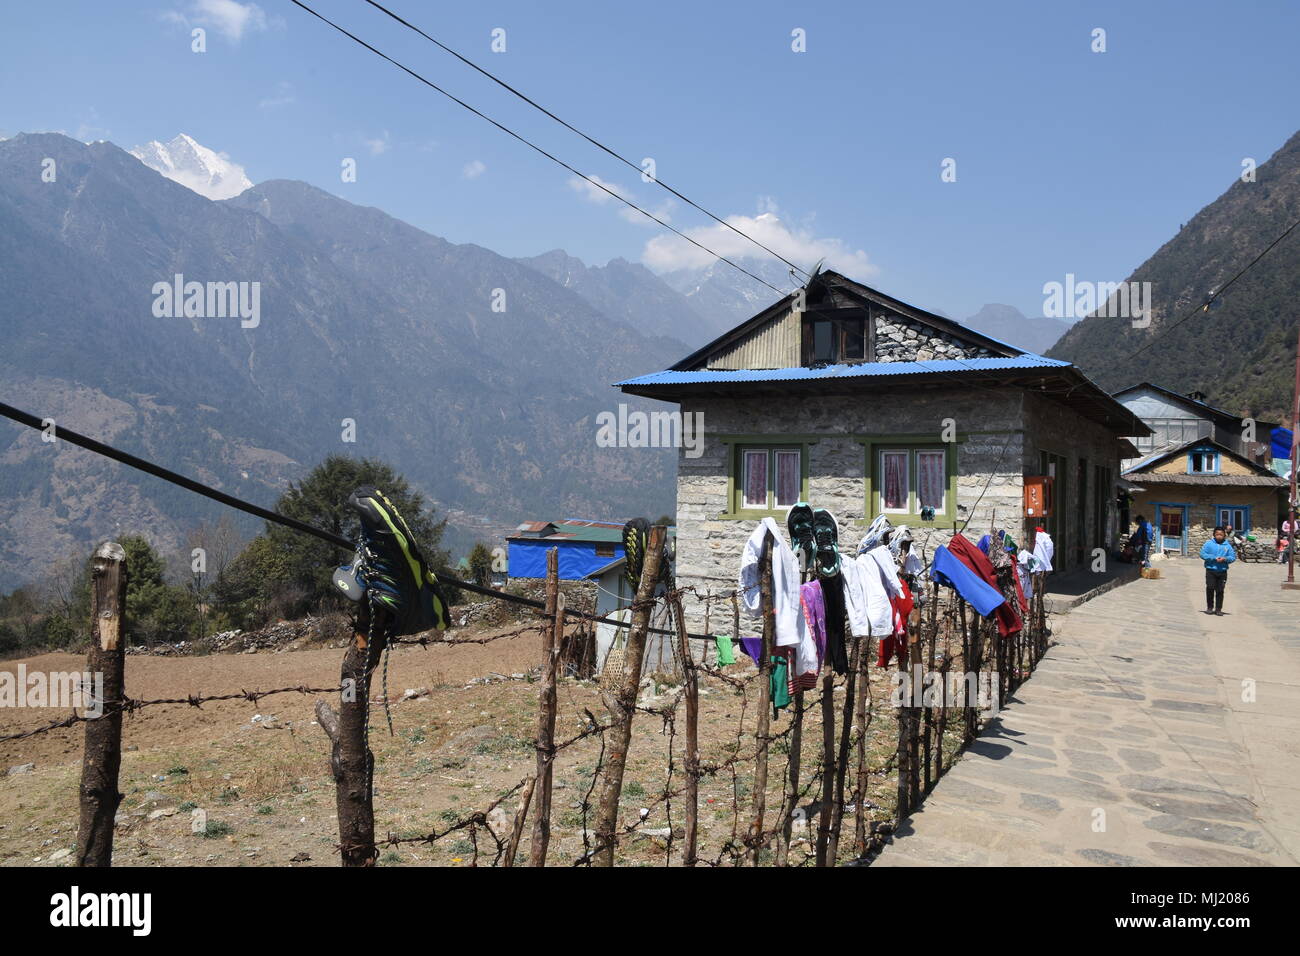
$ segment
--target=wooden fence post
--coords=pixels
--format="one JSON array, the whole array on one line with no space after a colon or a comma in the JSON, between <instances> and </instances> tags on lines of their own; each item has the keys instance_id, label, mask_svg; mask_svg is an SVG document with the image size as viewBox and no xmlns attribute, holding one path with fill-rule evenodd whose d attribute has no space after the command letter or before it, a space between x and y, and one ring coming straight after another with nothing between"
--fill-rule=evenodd
<instances>
[{"instance_id":1,"label":"wooden fence post","mask_svg":"<svg viewBox=\"0 0 1300 956\"><path fill-rule=\"evenodd\" d=\"M845 684L846 692L842 715L842 722L836 768L833 819L827 853L828 865L835 866L838 852L844 805L844 791L849 762L855 703L856 684L863 642L862 638L853 638L846 635L854 643Z\"/></svg>"},{"instance_id":2,"label":"wooden fence post","mask_svg":"<svg viewBox=\"0 0 1300 956\"><path fill-rule=\"evenodd\" d=\"M828 866L827 855L830 837L835 771L835 756L834 673L828 666L822 680L821 712L823 735L822 788L816 850L816 867Z\"/></svg>"},{"instance_id":3,"label":"wooden fence post","mask_svg":"<svg viewBox=\"0 0 1300 956\"><path fill-rule=\"evenodd\" d=\"M625 651L623 680L617 695L606 695L605 702L611 713L610 742L594 824L598 845L591 858L596 866L613 867L619 804L636 703L639 692L642 666L655 589L659 581L666 531L665 526L657 525L650 529L644 563L633 609L632 622Z\"/></svg>"},{"instance_id":4,"label":"wooden fence post","mask_svg":"<svg viewBox=\"0 0 1300 956\"><path fill-rule=\"evenodd\" d=\"M679 652L684 672L684 693L686 708L686 749L685 766L686 778L685 789L686 809L685 846L683 852L683 866L695 866L698 838L698 791L700 772L700 756L698 739L699 707L697 666L691 653L680 592L675 591L669 596L678 634ZM708 613L706 609L706 622L705 633L708 633Z\"/></svg>"},{"instance_id":5,"label":"wooden fence post","mask_svg":"<svg viewBox=\"0 0 1300 956\"><path fill-rule=\"evenodd\" d=\"M557 655L563 640L565 609L564 595L559 592L558 548L550 548L547 553L546 610L551 617L544 629L542 672L536 742L536 801L529 866L540 867L545 865L549 843L554 751L554 733L557 707L556 676Z\"/></svg>"},{"instance_id":6,"label":"wooden fence post","mask_svg":"<svg viewBox=\"0 0 1300 956\"><path fill-rule=\"evenodd\" d=\"M771 554L774 543L772 534L769 530L764 536L759 560L760 578L760 606L762 617L761 661L759 671L759 705L755 734L756 743L755 774L752 809L752 818L748 838L750 855L754 866L758 864L762 844L769 757L769 739L772 701L770 680L773 668L771 659L775 645L775 618L771 561Z\"/></svg>"},{"instance_id":7,"label":"wooden fence post","mask_svg":"<svg viewBox=\"0 0 1300 956\"><path fill-rule=\"evenodd\" d=\"M340 710L336 717L326 701L318 700L316 710L319 725L332 742L331 771L336 784L336 803L339 829L341 862L344 867L366 867L375 865L378 853L374 840L373 782L373 755L368 747L368 715L371 674L386 646L388 623L386 615L377 615L372 622L369 601L361 600L356 625L341 666Z\"/></svg>"},{"instance_id":8,"label":"wooden fence post","mask_svg":"<svg viewBox=\"0 0 1300 956\"><path fill-rule=\"evenodd\" d=\"M90 640L87 664L92 686L82 688L83 705L88 704L87 695L92 695L93 706L101 709L100 717L87 720L80 791L80 818L76 862L80 867L107 867L111 865L114 821L122 796L118 789L121 758L122 703L125 698L124 687L125 631L124 610L128 570L124 548L114 542L106 542L97 547L92 560L92 594ZM96 695L94 685L102 674L102 692Z\"/></svg>"}]
</instances>

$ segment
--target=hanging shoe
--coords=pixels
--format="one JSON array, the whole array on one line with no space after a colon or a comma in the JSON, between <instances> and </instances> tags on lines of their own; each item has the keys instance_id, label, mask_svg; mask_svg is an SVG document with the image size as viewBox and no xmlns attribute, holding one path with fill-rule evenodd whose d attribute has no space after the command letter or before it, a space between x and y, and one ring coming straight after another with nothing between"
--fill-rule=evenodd
<instances>
[{"instance_id":1,"label":"hanging shoe","mask_svg":"<svg viewBox=\"0 0 1300 956\"><path fill-rule=\"evenodd\" d=\"M634 518L627 522L623 528L622 537L625 555L625 575L634 595L639 587L647 547L649 523L646 518Z\"/></svg>"},{"instance_id":2,"label":"hanging shoe","mask_svg":"<svg viewBox=\"0 0 1300 956\"><path fill-rule=\"evenodd\" d=\"M445 629L448 624L448 604L434 573L429 569L407 524L391 501L373 485L356 488L347 503L360 517L360 536L359 559L349 570L373 603L383 607L392 617L394 636L418 633L432 628Z\"/></svg>"},{"instance_id":3,"label":"hanging shoe","mask_svg":"<svg viewBox=\"0 0 1300 956\"><path fill-rule=\"evenodd\" d=\"M838 528L836 520L832 513L825 509L819 508L814 511L813 518L814 539L816 548L816 572L819 577L834 577L840 573L840 557L838 547Z\"/></svg>"},{"instance_id":4,"label":"hanging shoe","mask_svg":"<svg viewBox=\"0 0 1300 956\"><path fill-rule=\"evenodd\" d=\"M813 518L815 513L809 503L801 501L791 506L787 515L787 526L790 536L792 548L797 552L802 551L805 557L804 567L812 567L815 547Z\"/></svg>"}]
</instances>

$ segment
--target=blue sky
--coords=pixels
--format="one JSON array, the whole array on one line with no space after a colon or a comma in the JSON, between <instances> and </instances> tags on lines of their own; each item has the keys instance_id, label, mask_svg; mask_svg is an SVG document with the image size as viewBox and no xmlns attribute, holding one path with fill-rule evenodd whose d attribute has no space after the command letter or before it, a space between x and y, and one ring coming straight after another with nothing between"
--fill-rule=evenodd
<instances>
[{"instance_id":1,"label":"blue sky","mask_svg":"<svg viewBox=\"0 0 1300 956\"><path fill-rule=\"evenodd\" d=\"M392 8L635 161L653 156L660 177L711 210L760 230L801 262L828 253L832 265L900 298L963 319L990 301L1041 314L1046 281L1123 279L1238 176L1244 156L1263 162L1295 131L1300 5L1293 2L935 2L923 4L765 2L617 4L561 0L456 4L392 0ZM251 179L298 178L446 237L520 257L560 247L592 264L618 256L664 268L695 262L681 244L585 195L564 171L347 40L286 1L189 0L109 3L89 1L7 5L0 40L0 134L49 129L129 147L184 132L244 166ZM577 166L730 252L737 249L704 218L359 0L309 0L318 10ZM190 52L190 28L207 27L207 53ZM357 182L339 181L344 156L358 161ZM494 28L505 29L506 52L489 50ZM944 159L956 160L956 182L940 180ZM794 29L806 30L806 52L791 51ZM1105 53L1091 52L1095 28L1105 29Z\"/></svg>"}]
</instances>

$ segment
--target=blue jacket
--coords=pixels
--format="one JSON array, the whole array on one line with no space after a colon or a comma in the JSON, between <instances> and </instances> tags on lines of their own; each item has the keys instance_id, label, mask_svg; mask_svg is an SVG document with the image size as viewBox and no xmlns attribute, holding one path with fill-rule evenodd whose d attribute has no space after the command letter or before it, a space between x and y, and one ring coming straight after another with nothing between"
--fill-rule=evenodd
<instances>
[{"instance_id":1,"label":"blue jacket","mask_svg":"<svg viewBox=\"0 0 1300 956\"><path fill-rule=\"evenodd\" d=\"M1236 554L1234 548L1226 542L1220 544L1212 539L1205 543L1200 553L1200 557L1204 561L1204 565L1207 570L1226 573L1228 565L1236 560ZM1214 560L1218 557L1222 557L1226 559L1223 563L1219 563Z\"/></svg>"},{"instance_id":2,"label":"blue jacket","mask_svg":"<svg viewBox=\"0 0 1300 956\"><path fill-rule=\"evenodd\" d=\"M929 577L938 585L951 587L982 616L988 616L1005 601L1004 597L948 550L946 546L940 545L935 551Z\"/></svg>"}]
</instances>

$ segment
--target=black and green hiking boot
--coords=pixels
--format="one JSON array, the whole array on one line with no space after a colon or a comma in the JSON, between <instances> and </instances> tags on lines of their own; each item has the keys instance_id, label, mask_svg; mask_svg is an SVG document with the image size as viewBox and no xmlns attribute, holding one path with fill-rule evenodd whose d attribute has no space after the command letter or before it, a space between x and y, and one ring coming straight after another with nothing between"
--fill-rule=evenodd
<instances>
[{"instance_id":1,"label":"black and green hiking boot","mask_svg":"<svg viewBox=\"0 0 1300 956\"><path fill-rule=\"evenodd\" d=\"M433 572L429 569L407 524L391 501L373 485L356 488L347 503L358 513L361 525L358 558L351 570L358 584L364 589L372 604L387 610L392 618L392 636L412 634L431 629L445 629L448 625L448 604Z\"/></svg>"},{"instance_id":2,"label":"black and green hiking boot","mask_svg":"<svg viewBox=\"0 0 1300 956\"><path fill-rule=\"evenodd\" d=\"M815 545L814 535L813 510L809 503L801 501L791 506L787 516L787 525L793 550L805 554L804 567L812 568Z\"/></svg>"},{"instance_id":3,"label":"black and green hiking boot","mask_svg":"<svg viewBox=\"0 0 1300 956\"><path fill-rule=\"evenodd\" d=\"M818 508L813 512L813 531L816 550L816 572L819 577L833 577L839 574L841 569L838 547L838 531L837 522L833 514L826 509Z\"/></svg>"},{"instance_id":4,"label":"black and green hiking boot","mask_svg":"<svg viewBox=\"0 0 1300 956\"><path fill-rule=\"evenodd\" d=\"M628 521L623 528L622 537L625 556L625 574L634 595L637 591L642 573L645 556L648 546L648 538L649 522L644 518L635 518Z\"/></svg>"}]
</instances>

